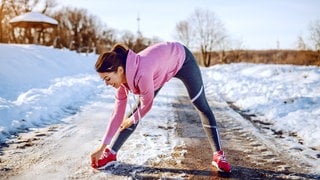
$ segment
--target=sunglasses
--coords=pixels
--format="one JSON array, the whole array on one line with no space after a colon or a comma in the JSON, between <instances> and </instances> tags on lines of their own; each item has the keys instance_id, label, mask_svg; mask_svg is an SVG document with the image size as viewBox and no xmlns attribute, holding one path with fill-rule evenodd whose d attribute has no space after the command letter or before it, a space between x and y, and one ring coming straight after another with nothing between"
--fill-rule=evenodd
<instances>
[{"instance_id":1,"label":"sunglasses","mask_svg":"<svg viewBox=\"0 0 320 180\"><path fill-rule=\"evenodd\" d=\"M116 66L112 66L108 68L105 70L108 72L116 71L117 67Z\"/></svg>"}]
</instances>

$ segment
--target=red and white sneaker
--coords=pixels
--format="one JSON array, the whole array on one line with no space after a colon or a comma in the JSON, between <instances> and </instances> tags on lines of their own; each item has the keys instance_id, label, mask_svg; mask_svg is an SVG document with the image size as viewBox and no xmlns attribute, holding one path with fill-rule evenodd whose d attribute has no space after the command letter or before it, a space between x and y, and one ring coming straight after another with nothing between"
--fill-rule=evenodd
<instances>
[{"instance_id":1,"label":"red and white sneaker","mask_svg":"<svg viewBox=\"0 0 320 180\"><path fill-rule=\"evenodd\" d=\"M107 166L113 164L111 163L117 160L117 154L113 154L108 148L106 148L102 156L98 161L98 165L96 165L93 161L92 163L92 167L98 169L103 169Z\"/></svg>"},{"instance_id":2,"label":"red and white sneaker","mask_svg":"<svg viewBox=\"0 0 320 180\"><path fill-rule=\"evenodd\" d=\"M227 173L231 172L231 166L227 161L223 151L219 150L221 151L218 151L213 154L213 158L212 165L216 167L219 170L217 171L225 172L229 172Z\"/></svg>"}]
</instances>

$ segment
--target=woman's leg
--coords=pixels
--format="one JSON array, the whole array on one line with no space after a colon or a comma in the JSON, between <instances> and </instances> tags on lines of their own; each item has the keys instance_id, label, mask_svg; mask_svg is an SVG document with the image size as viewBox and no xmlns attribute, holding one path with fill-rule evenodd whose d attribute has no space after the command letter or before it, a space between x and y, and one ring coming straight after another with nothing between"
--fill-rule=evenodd
<instances>
[{"instance_id":1,"label":"woman's leg","mask_svg":"<svg viewBox=\"0 0 320 180\"><path fill-rule=\"evenodd\" d=\"M113 138L112 142L110 144L109 148L113 150L114 152L118 152L118 151L129 137L135 130L140 121L140 120L136 123L138 124L134 124L120 132L117 132ZM139 97L135 105L130 113L126 115L127 118L133 115L138 109L139 106L140 108L140 100ZM155 98L161 88L154 92L154 96Z\"/></svg>"},{"instance_id":2,"label":"woman's leg","mask_svg":"<svg viewBox=\"0 0 320 180\"><path fill-rule=\"evenodd\" d=\"M196 108L200 116L202 123L204 129L208 137L211 147L214 152L221 150L219 135L217 128L216 121L213 113L206 99L205 94L201 73L198 65L192 53L185 47L186 54L186 58L184 63L182 67L178 72L175 77L176 77L182 81L186 87L191 101Z\"/></svg>"}]
</instances>

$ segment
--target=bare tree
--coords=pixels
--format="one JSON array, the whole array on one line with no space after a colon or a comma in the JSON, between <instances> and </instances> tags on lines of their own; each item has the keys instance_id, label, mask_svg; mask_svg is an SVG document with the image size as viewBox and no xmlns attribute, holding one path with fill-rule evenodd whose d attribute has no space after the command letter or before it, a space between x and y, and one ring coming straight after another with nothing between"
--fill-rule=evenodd
<instances>
[{"instance_id":1,"label":"bare tree","mask_svg":"<svg viewBox=\"0 0 320 180\"><path fill-rule=\"evenodd\" d=\"M55 1L57 0L45 0L43 10L42 8L41 13L45 14L50 10L58 5L59 4Z\"/></svg>"},{"instance_id":2,"label":"bare tree","mask_svg":"<svg viewBox=\"0 0 320 180\"><path fill-rule=\"evenodd\" d=\"M298 36L297 43L296 41L297 45L297 49L300 50L306 50L307 48L306 42L305 44L303 37L302 39L302 36Z\"/></svg>"},{"instance_id":3,"label":"bare tree","mask_svg":"<svg viewBox=\"0 0 320 180\"><path fill-rule=\"evenodd\" d=\"M320 20L316 20L316 21L310 24L310 39L313 43L316 50L320 50Z\"/></svg>"},{"instance_id":4,"label":"bare tree","mask_svg":"<svg viewBox=\"0 0 320 180\"><path fill-rule=\"evenodd\" d=\"M176 26L177 38L188 47L190 47L190 43L192 38L191 34L192 32L191 33L191 28L188 22L186 21L182 21L176 24Z\"/></svg>"},{"instance_id":5,"label":"bare tree","mask_svg":"<svg viewBox=\"0 0 320 180\"><path fill-rule=\"evenodd\" d=\"M36 7L38 6L36 5L39 5L40 0L10 0L11 6L12 9L16 16L24 13L30 12Z\"/></svg>"},{"instance_id":6,"label":"bare tree","mask_svg":"<svg viewBox=\"0 0 320 180\"><path fill-rule=\"evenodd\" d=\"M0 3L0 23L1 21L0 26L0 42L4 42L5 31L3 30L5 29L4 26L5 28L3 21L4 23L5 17L5 15L6 17L8 13L7 10L8 4L7 2L9 1L5 0L1 0Z\"/></svg>"},{"instance_id":7,"label":"bare tree","mask_svg":"<svg viewBox=\"0 0 320 180\"><path fill-rule=\"evenodd\" d=\"M120 41L124 44L129 48L136 52L138 52L146 48L146 47L153 41L149 39L144 37L143 36L141 32L138 32L135 36L132 32L125 30L127 31L124 31L120 39Z\"/></svg>"},{"instance_id":8,"label":"bare tree","mask_svg":"<svg viewBox=\"0 0 320 180\"><path fill-rule=\"evenodd\" d=\"M115 43L117 42L116 31L115 29L107 28L106 25L100 25L96 28L101 31L98 31L97 34L96 51L96 53L100 54L101 53L105 51L110 50Z\"/></svg>"},{"instance_id":9,"label":"bare tree","mask_svg":"<svg viewBox=\"0 0 320 180\"><path fill-rule=\"evenodd\" d=\"M222 22L217 18L213 12L208 10L196 9L192 15L185 21L182 21L177 24L176 29L181 41L190 43L191 45L199 48L201 54L203 65L207 67L211 65L211 53L215 50L219 50L223 49L226 43L226 37L227 39L226 31Z\"/></svg>"},{"instance_id":10,"label":"bare tree","mask_svg":"<svg viewBox=\"0 0 320 180\"><path fill-rule=\"evenodd\" d=\"M10 19L16 16L21 9L21 5L17 5L23 1L19 0L17 1L11 0L0 0L0 42L6 43L12 41L11 39L10 41L10 36L13 37L13 32L9 23Z\"/></svg>"},{"instance_id":11,"label":"bare tree","mask_svg":"<svg viewBox=\"0 0 320 180\"><path fill-rule=\"evenodd\" d=\"M54 18L58 20L59 24L58 25L58 29L59 43L64 47L74 50L84 52L89 52L93 51L96 46L98 36L96 30L99 28L97 27L99 23L97 22L98 18L87 13L87 10L83 9L72 8L64 7L63 9L54 14Z\"/></svg>"},{"instance_id":12,"label":"bare tree","mask_svg":"<svg viewBox=\"0 0 320 180\"><path fill-rule=\"evenodd\" d=\"M124 31L123 32L120 38L120 41L124 44L129 48L133 48L135 41L136 37L135 36L131 31L126 31L128 30Z\"/></svg>"}]
</instances>

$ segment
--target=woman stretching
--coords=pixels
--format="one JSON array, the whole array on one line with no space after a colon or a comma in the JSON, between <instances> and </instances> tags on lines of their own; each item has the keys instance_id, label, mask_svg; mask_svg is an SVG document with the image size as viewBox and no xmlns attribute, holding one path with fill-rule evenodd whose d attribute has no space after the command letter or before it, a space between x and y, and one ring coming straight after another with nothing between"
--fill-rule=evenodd
<instances>
[{"instance_id":1,"label":"woman stretching","mask_svg":"<svg viewBox=\"0 0 320 180\"><path fill-rule=\"evenodd\" d=\"M106 85L110 85L117 89L116 94L115 108L108 125L101 147L91 154L92 167L101 169L108 165L108 163L117 160L117 152L128 138L134 131L139 123L139 120L144 117L151 108L155 97L163 85L172 78L175 77L181 80L187 89L191 101L199 113L203 127L209 140L213 153L212 165L216 167L219 171L227 172L231 172L231 166L226 160L224 153L221 148L217 127L214 115L210 108L206 99L201 73L198 65L192 53L184 46L176 42L168 42L155 44L138 53L136 53L120 44L114 46L111 51L101 54L96 62L95 67L101 79L105 81ZM139 101L131 113L124 117L129 92L139 95Z\"/></svg>"}]
</instances>

